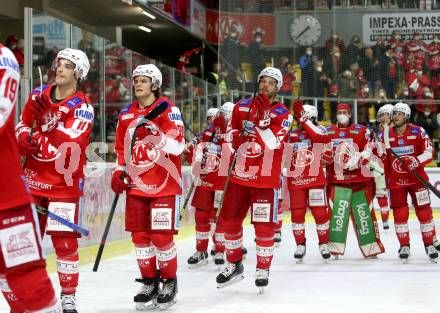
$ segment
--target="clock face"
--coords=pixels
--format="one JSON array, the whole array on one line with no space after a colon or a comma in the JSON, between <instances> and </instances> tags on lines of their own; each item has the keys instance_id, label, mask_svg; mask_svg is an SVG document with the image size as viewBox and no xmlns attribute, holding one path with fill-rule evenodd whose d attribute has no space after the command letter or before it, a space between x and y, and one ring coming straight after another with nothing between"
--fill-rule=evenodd
<instances>
[{"instance_id":1,"label":"clock face","mask_svg":"<svg viewBox=\"0 0 440 313\"><path fill-rule=\"evenodd\" d=\"M321 35L321 25L318 19L313 16L309 15L300 15L294 19L290 27L290 34L294 42L299 45L304 46L311 46L315 44L319 39Z\"/></svg>"}]
</instances>

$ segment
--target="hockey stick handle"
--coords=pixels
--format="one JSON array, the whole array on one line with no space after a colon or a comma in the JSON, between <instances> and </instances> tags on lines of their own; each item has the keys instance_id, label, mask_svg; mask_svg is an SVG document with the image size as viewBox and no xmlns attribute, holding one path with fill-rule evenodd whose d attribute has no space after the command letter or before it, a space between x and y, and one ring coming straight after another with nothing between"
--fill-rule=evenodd
<instances>
[{"instance_id":1,"label":"hockey stick handle","mask_svg":"<svg viewBox=\"0 0 440 313\"><path fill-rule=\"evenodd\" d=\"M93 268L93 272L96 272L98 269L100 261L106 242L106 241L112 221L117 204L119 198L119 194L116 194L113 200L112 206L111 206L105 229L102 237L98 251ZM132 150L136 141L136 129L143 125L147 123L158 116L162 113L168 108L168 104L166 102L162 102L155 107L152 111L145 116L143 121L136 126L135 130L131 139L130 150L130 154ZM126 175L126 171L122 171L120 178L123 180Z\"/></svg>"},{"instance_id":2,"label":"hockey stick handle","mask_svg":"<svg viewBox=\"0 0 440 313\"><path fill-rule=\"evenodd\" d=\"M401 157L390 147L389 134L389 126L385 124L384 129L384 139L386 150L390 153L402 164L404 163ZM437 196L440 200L440 191L436 188L428 181L427 181L423 178L416 172L414 171L409 172L421 183Z\"/></svg>"},{"instance_id":3,"label":"hockey stick handle","mask_svg":"<svg viewBox=\"0 0 440 313\"><path fill-rule=\"evenodd\" d=\"M38 206L37 207L37 211L42 214L46 215L52 219L60 223L85 236L89 236L89 230L67 220L60 216L56 214L51 212L45 208Z\"/></svg>"}]
</instances>

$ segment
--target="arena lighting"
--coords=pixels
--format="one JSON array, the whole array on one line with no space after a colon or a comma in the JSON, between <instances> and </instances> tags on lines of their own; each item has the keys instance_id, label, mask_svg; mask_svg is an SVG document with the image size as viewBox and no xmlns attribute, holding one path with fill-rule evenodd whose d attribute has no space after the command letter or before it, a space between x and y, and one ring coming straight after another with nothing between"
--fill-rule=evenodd
<instances>
[{"instance_id":1,"label":"arena lighting","mask_svg":"<svg viewBox=\"0 0 440 313\"><path fill-rule=\"evenodd\" d=\"M143 10L142 9L142 13L150 18L154 20L156 19L156 17L150 13Z\"/></svg>"},{"instance_id":2,"label":"arena lighting","mask_svg":"<svg viewBox=\"0 0 440 313\"><path fill-rule=\"evenodd\" d=\"M146 32L150 33L151 31L151 29L144 26L138 26L138 28Z\"/></svg>"}]
</instances>

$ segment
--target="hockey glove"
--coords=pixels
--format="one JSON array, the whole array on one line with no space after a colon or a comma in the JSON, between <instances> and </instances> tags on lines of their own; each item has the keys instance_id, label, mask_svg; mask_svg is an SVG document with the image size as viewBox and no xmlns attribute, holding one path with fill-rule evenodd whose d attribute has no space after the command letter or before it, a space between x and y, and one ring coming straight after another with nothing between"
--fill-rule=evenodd
<instances>
[{"instance_id":1,"label":"hockey glove","mask_svg":"<svg viewBox=\"0 0 440 313\"><path fill-rule=\"evenodd\" d=\"M293 110L295 118L298 123L302 123L306 121L307 119L307 115L305 114L302 102L299 100L298 100L294 102L293 106Z\"/></svg>"},{"instance_id":2,"label":"hockey glove","mask_svg":"<svg viewBox=\"0 0 440 313\"><path fill-rule=\"evenodd\" d=\"M256 126L263 130L268 128L270 126L271 120L270 113L271 115L271 104L269 99L266 94L263 93L261 94L255 98L254 102L257 112L256 118L257 118Z\"/></svg>"},{"instance_id":3,"label":"hockey glove","mask_svg":"<svg viewBox=\"0 0 440 313\"><path fill-rule=\"evenodd\" d=\"M111 182L111 187L114 192L118 194L123 192L127 190L128 188L129 181L129 177L126 176L123 180L122 177L122 175L123 171L119 169L113 171Z\"/></svg>"},{"instance_id":4,"label":"hockey glove","mask_svg":"<svg viewBox=\"0 0 440 313\"><path fill-rule=\"evenodd\" d=\"M38 152L39 146L38 142L33 138L31 138L30 133L30 129L27 131L21 131L18 135L17 137L19 148L20 153L22 156L29 157Z\"/></svg>"},{"instance_id":5,"label":"hockey glove","mask_svg":"<svg viewBox=\"0 0 440 313\"><path fill-rule=\"evenodd\" d=\"M144 144L150 145L155 147L159 145L161 143L163 134L162 133L159 128L155 125L150 123L150 124L143 125L136 129L136 139L139 140L144 140L145 138Z\"/></svg>"},{"instance_id":6,"label":"hockey glove","mask_svg":"<svg viewBox=\"0 0 440 313\"><path fill-rule=\"evenodd\" d=\"M223 116L218 116L214 119L213 124L216 134L224 134L226 133L227 125L226 121Z\"/></svg>"},{"instance_id":7,"label":"hockey glove","mask_svg":"<svg viewBox=\"0 0 440 313\"><path fill-rule=\"evenodd\" d=\"M403 161L402 167L409 173L414 171L418 169L421 165L418 159L413 157L409 157L411 158L404 158L402 159Z\"/></svg>"},{"instance_id":8,"label":"hockey glove","mask_svg":"<svg viewBox=\"0 0 440 313\"><path fill-rule=\"evenodd\" d=\"M42 94L41 96L39 95L32 96L32 100L30 103L30 111L34 116L35 118L39 118L51 109L51 102L49 98L46 94Z\"/></svg>"}]
</instances>

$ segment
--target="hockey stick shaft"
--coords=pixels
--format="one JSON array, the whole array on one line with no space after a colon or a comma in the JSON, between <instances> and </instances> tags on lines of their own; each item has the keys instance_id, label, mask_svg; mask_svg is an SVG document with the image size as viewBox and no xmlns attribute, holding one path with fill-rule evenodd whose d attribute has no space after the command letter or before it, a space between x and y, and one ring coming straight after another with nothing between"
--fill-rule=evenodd
<instances>
[{"instance_id":1,"label":"hockey stick shaft","mask_svg":"<svg viewBox=\"0 0 440 313\"><path fill-rule=\"evenodd\" d=\"M389 127L387 124L385 128L384 126L384 140L386 149L402 164L404 164L404 163L401 157L390 147L389 134ZM417 172L413 171L409 172L421 183L437 196L440 200L440 193L438 189L434 187L431 183L420 176Z\"/></svg>"},{"instance_id":2,"label":"hockey stick shaft","mask_svg":"<svg viewBox=\"0 0 440 313\"><path fill-rule=\"evenodd\" d=\"M97 272L99 265L104 249L114 214L119 198L119 194L116 194L113 200L112 206L111 206L105 229L102 237L98 251L93 268L93 272ZM136 129L143 125L147 124L149 120L150 121L158 116L162 113L168 108L168 104L166 102L162 102L155 107L151 112L146 115L143 122L137 125L134 131L131 139L130 148L130 154L132 150L136 141ZM122 180L125 178L126 174L124 171L121 175Z\"/></svg>"},{"instance_id":3,"label":"hockey stick shaft","mask_svg":"<svg viewBox=\"0 0 440 313\"><path fill-rule=\"evenodd\" d=\"M46 215L52 219L60 223L85 236L89 236L89 230L69 221L58 215L49 211L43 207L37 206L37 211L42 214Z\"/></svg>"}]
</instances>

